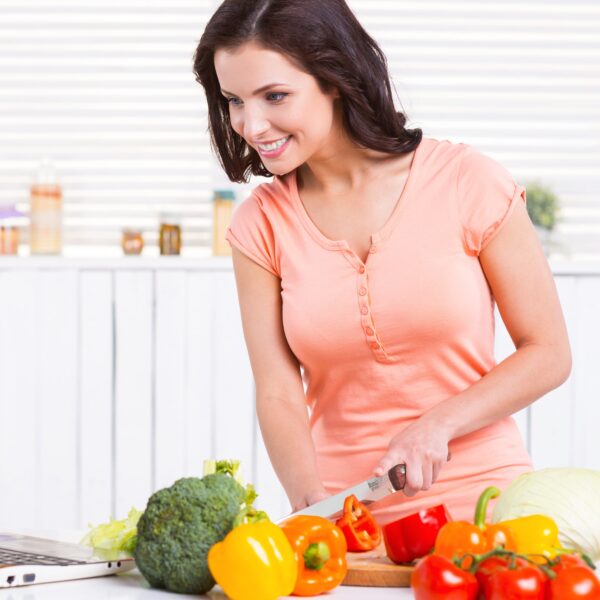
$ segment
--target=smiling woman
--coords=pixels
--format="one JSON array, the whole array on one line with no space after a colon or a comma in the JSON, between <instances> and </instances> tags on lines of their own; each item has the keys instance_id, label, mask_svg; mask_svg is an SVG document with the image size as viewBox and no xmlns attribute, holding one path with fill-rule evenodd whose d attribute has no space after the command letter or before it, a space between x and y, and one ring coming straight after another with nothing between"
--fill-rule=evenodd
<instances>
[{"instance_id":1,"label":"smiling woman","mask_svg":"<svg viewBox=\"0 0 600 600\"><path fill-rule=\"evenodd\" d=\"M240 89L235 97L229 97L229 117L232 129L246 141L251 148L259 154L260 158L272 174L282 175L290 171L293 166L304 162L323 147L331 147L332 143L327 141L334 127L334 101L338 94L322 93L314 77L300 69L279 52L268 50L257 44L250 43L237 50L220 49L215 53L214 64L223 87ZM278 84L268 84L253 92L254 82L267 79L272 73L277 73ZM308 114L312 115L312 119L305 119Z\"/></svg>"},{"instance_id":2,"label":"smiling woman","mask_svg":"<svg viewBox=\"0 0 600 600\"><path fill-rule=\"evenodd\" d=\"M242 182L251 174L273 176L273 182L259 185L237 210L227 236L231 245L245 336L255 380L257 416L271 461L295 511L401 463L406 463L406 487L374 506L373 514L382 524L444 502L455 519L469 519L481 490L493 484L500 488L533 467L511 415L564 381L570 370L569 343L553 279L525 209L525 191L501 165L468 146L424 137L419 129L406 129L406 117L394 107L385 57L342 0L225 0L211 18L196 50L195 72L207 95L212 143L230 180ZM494 360L494 306L496 301L517 350L499 365Z\"/></svg>"},{"instance_id":3,"label":"smiling woman","mask_svg":"<svg viewBox=\"0 0 600 600\"><path fill-rule=\"evenodd\" d=\"M395 108L384 56L377 44L365 31L345 3L338 0L327 3L316 0L301 2L224 2L210 20L195 52L194 69L197 80L205 88L209 110L209 126L213 145L224 169L232 181L246 182L249 174L267 176L283 173L281 165L263 164L262 158L278 158L283 152L260 156L256 144L279 142L284 137L293 131L264 130L267 120L260 110L268 105L287 120L278 125L292 127L302 121L310 121L309 140L331 125L332 114L317 123L311 122L320 116L324 104L329 104L329 112L333 111L333 100L339 98L337 110L344 130L358 146L398 154L414 151L421 138L421 131L405 129L406 117ZM242 106L247 118L241 117Z\"/></svg>"}]
</instances>

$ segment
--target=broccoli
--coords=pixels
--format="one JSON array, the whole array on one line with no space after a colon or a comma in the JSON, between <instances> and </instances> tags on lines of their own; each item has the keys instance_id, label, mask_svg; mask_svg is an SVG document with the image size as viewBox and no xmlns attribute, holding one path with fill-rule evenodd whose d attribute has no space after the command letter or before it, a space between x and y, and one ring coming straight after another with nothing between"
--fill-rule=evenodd
<instances>
[{"instance_id":1,"label":"broccoli","mask_svg":"<svg viewBox=\"0 0 600 600\"><path fill-rule=\"evenodd\" d=\"M146 508L137 525L137 543L133 555L140 571L152 587L161 588L180 593L202 594L210 590L216 583L208 568L207 555L211 546L223 539L232 528L233 522L246 498L246 489L229 475L219 472L206 475L201 479L193 477L179 479L170 487L159 490L150 497Z\"/></svg>"}]
</instances>

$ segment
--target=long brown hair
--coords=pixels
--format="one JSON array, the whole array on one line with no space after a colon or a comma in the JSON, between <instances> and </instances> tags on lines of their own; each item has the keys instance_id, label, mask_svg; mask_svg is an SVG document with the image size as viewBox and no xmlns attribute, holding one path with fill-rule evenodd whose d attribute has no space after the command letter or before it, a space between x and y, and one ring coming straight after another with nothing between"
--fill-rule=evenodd
<instances>
[{"instance_id":1,"label":"long brown hair","mask_svg":"<svg viewBox=\"0 0 600 600\"><path fill-rule=\"evenodd\" d=\"M394 106L386 58L377 44L363 28L344 0L225 0L209 20L194 55L194 71L197 81L204 87L208 104L209 130L213 149L231 182L246 183L250 174L272 177L262 162L259 155L231 126L228 102L222 95L214 64L214 54L219 49L234 49L251 41L283 54L316 79L324 94L337 87L341 96L344 129L360 147L401 155L412 151L421 143L422 130L405 128L406 116Z\"/></svg>"}]
</instances>

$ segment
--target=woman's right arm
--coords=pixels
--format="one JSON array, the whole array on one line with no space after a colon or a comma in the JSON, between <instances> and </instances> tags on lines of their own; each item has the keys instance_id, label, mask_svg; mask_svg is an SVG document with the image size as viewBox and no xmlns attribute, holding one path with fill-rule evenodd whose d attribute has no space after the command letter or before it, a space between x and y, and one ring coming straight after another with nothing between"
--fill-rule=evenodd
<instances>
[{"instance_id":1,"label":"woman's right arm","mask_svg":"<svg viewBox=\"0 0 600 600\"><path fill-rule=\"evenodd\" d=\"M310 432L307 409L299 365L286 340L282 323L282 306L280 280L233 247L233 261L244 334L256 386L256 411L263 439L270 459L276 473L285 490L294 512L328 496L318 476L315 449Z\"/></svg>"}]
</instances>

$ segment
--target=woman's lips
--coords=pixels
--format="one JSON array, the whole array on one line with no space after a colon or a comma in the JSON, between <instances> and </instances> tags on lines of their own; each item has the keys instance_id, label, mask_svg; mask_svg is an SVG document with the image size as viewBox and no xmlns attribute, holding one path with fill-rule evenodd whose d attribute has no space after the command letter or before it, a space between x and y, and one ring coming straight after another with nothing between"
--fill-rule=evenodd
<instances>
[{"instance_id":1,"label":"woman's lips","mask_svg":"<svg viewBox=\"0 0 600 600\"><path fill-rule=\"evenodd\" d=\"M273 150L268 150L262 149L257 145L258 152L262 157L269 158L276 158L280 156L285 150L288 146L290 142L292 136L290 135L282 145Z\"/></svg>"}]
</instances>

